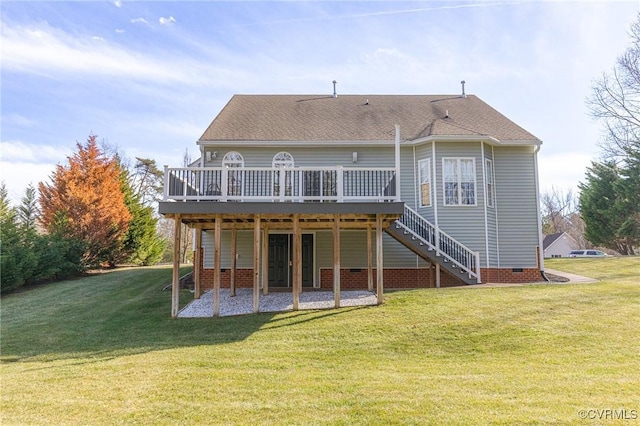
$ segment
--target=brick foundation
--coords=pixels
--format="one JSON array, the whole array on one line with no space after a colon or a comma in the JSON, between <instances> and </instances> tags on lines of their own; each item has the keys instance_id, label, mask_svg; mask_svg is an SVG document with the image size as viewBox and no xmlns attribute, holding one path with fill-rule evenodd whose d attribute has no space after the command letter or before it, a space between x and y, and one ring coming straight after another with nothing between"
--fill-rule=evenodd
<instances>
[{"instance_id":1,"label":"brick foundation","mask_svg":"<svg viewBox=\"0 0 640 426\"><path fill-rule=\"evenodd\" d=\"M385 268L383 274L385 289L420 288L430 288L435 287L435 272L431 274L429 268L412 269L402 268ZM340 288L345 290L352 289L366 289L368 285L367 280L368 275L366 268L360 269L354 269L342 268L340 276ZM333 269L329 268L321 268L320 273L320 287L326 289L333 289ZM441 271L441 287L455 286L464 285L464 283L446 272L447 271ZM375 289L377 276L375 268L373 271L373 285Z\"/></svg>"},{"instance_id":2,"label":"brick foundation","mask_svg":"<svg viewBox=\"0 0 640 426\"><path fill-rule=\"evenodd\" d=\"M539 269L533 268L522 268L515 270L511 268L481 268L481 274L482 282L485 283L489 282L496 283L524 283L537 282L542 280Z\"/></svg>"},{"instance_id":3,"label":"brick foundation","mask_svg":"<svg viewBox=\"0 0 640 426\"><path fill-rule=\"evenodd\" d=\"M430 288L435 287L435 271L428 268L384 268L384 289L421 288ZM539 269L531 268L516 270L509 268L482 268L481 273L482 283L524 283L541 281ZM340 287L345 290L367 288L367 268L357 269L341 268ZM236 288L253 288L253 269L236 269ZM324 289L333 289L333 268L320 268L320 287ZM441 287L461 286L465 284L456 277L441 269ZM214 269L202 269L201 274L201 288L204 290L213 288ZM230 288L230 269L222 269L221 274L221 288ZM376 281L376 270L373 269L373 284L375 289Z\"/></svg>"},{"instance_id":4,"label":"brick foundation","mask_svg":"<svg viewBox=\"0 0 640 426\"><path fill-rule=\"evenodd\" d=\"M253 288L253 269L236 269L236 288ZM205 269L201 271L201 289L212 289L214 280L214 269ZM221 288L230 288L230 269L223 269L221 272Z\"/></svg>"}]
</instances>

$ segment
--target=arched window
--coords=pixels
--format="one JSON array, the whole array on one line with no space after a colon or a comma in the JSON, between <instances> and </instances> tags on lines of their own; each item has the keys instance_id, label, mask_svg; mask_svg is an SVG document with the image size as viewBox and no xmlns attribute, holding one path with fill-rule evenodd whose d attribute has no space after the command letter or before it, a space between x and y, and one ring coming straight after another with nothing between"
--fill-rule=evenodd
<instances>
[{"instance_id":1,"label":"arched window","mask_svg":"<svg viewBox=\"0 0 640 426\"><path fill-rule=\"evenodd\" d=\"M274 196L289 196L293 195L292 177L293 170L274 171ZM273 158L272 167L276 169L292 169L295 164L293 156L287 152L278 152Z\"/></svg>"},{"instance_id":2,"label":"arched window","mask_svg":"<svg viewBox=\"0 0 640 426\"><path fill-rule=\"evenodd\" d=\"M223 167L231 168L234 167L244 167L244 161L243 156L239 153L235 151L227 152L223 158L222 163Z\"/></svg>"},{"instance_id":3,"label":"arched window","mask_svg":"<svg viewBox=\"0 0 640 426\"><path fill-rule=\"evenodd\" d=\"M272 166L274 168L292 168L295 164L293 156L287 152L279 152L273 157Z\"/></svg>"},{"instance_id":4,"label":"arched window","mask_svg":"<svg viewBox=\"0 0 640 426\"><path fill-rule=\"evenodd\" d=\"M227 172L227 194L230 196L242 196L242 170L233 171L232 169ZM235 151L230 151L223 156L222 164L224 168L240 168L244 167L244 160L242 155Z\"/></svg>"}]
</instances>

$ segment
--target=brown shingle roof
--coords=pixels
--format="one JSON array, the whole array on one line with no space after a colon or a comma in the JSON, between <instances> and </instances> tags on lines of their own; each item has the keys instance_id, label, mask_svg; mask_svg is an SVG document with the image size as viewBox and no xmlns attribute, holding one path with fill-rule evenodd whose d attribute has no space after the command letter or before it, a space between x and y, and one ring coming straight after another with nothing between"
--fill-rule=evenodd
<instances>
[{"instance_id":1,"label":"brown shingle roof","mask_svg":"<svg viewBox=\"0 0 640 426\"><path fill-rule=\"evenodd\" d=\"M337 97L318 95L234 95L200 138L200 142L229 141L389 141L394 139L394 124L399 124L402 140L412 140L429 136L489 136L502 141L529 141L539 143L537 138L504 116L474 95L463 98L457 95L341 95Z\"/></svg>"}]
</instances>

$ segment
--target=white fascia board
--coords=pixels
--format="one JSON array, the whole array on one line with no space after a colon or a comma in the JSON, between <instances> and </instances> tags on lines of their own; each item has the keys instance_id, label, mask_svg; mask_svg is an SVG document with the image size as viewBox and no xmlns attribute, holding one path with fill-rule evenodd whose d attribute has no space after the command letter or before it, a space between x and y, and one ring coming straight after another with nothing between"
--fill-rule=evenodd
<instances>
[{"instance_id":1,"label":"white fascia board","mask_svg":"<svg viewBox=\"0 0 640 426\"><path fill-rule=\"evenodd\" d=\"M355 141L351 140L335 141L334 140L328 141L255 141L253 140L249 141L243 140L226 141L205 140L207 141L198 140L196 144L205 146L226 147L285 147L316 147L339 146L394 146L394 139L387 140L373 140Z\"/></svg>"},{"instance_id":2,"label":"white fascia board","mask_svg":"<svg viewBox=\"0 0 640 426\"><path fill-rule=\"evenodd\" d=\"M543 142L539 140L500 140L491 136L475 135L441 135L437 136L429 136L409 141L411 144L416 145L433 142L443 142L447 141L464 142L484 142L490 145L499 146L540 146Z\"/></svg>"},{"instance_id":3,"label":"white fascia board","mask_svg":"<svg viewBox=\"0 0 640 426\"><path fill-rule=\"evenodd\" d=\"M417 145L434 142L445 142L449 141L462 142L485 142L491 144L495 144L499 145L500 141L494 138L489 136L475 135L446 135L432 136L434 135L412 140L411 143Z\"/></svg>"}]
</instances>

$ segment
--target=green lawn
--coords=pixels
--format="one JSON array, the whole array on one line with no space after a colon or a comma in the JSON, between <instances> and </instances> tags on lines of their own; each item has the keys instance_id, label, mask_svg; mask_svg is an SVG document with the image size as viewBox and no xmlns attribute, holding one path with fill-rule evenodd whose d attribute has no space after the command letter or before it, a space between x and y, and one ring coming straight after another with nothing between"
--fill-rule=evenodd
<instances>
[{"instance_id":1,"label":"green lawn","mask_svg":"<svg viewBox=\"0 0 640 426\"><path fill-rule=\"evenodd\" d=\"M547 266L602 279L598 284L545 284L516 287L427 289L387 293L384 306L208 319L170 319L170 291L160 291L171 280L171 268L163 267L118 270L91 277L58 283L1 298L1 425L26 424L383 424L600 424L609 420L581 420L579 410L626 410L627 417L640 413L640 257L627 258L551 260Z\"/></svg>"}]
</instances>

